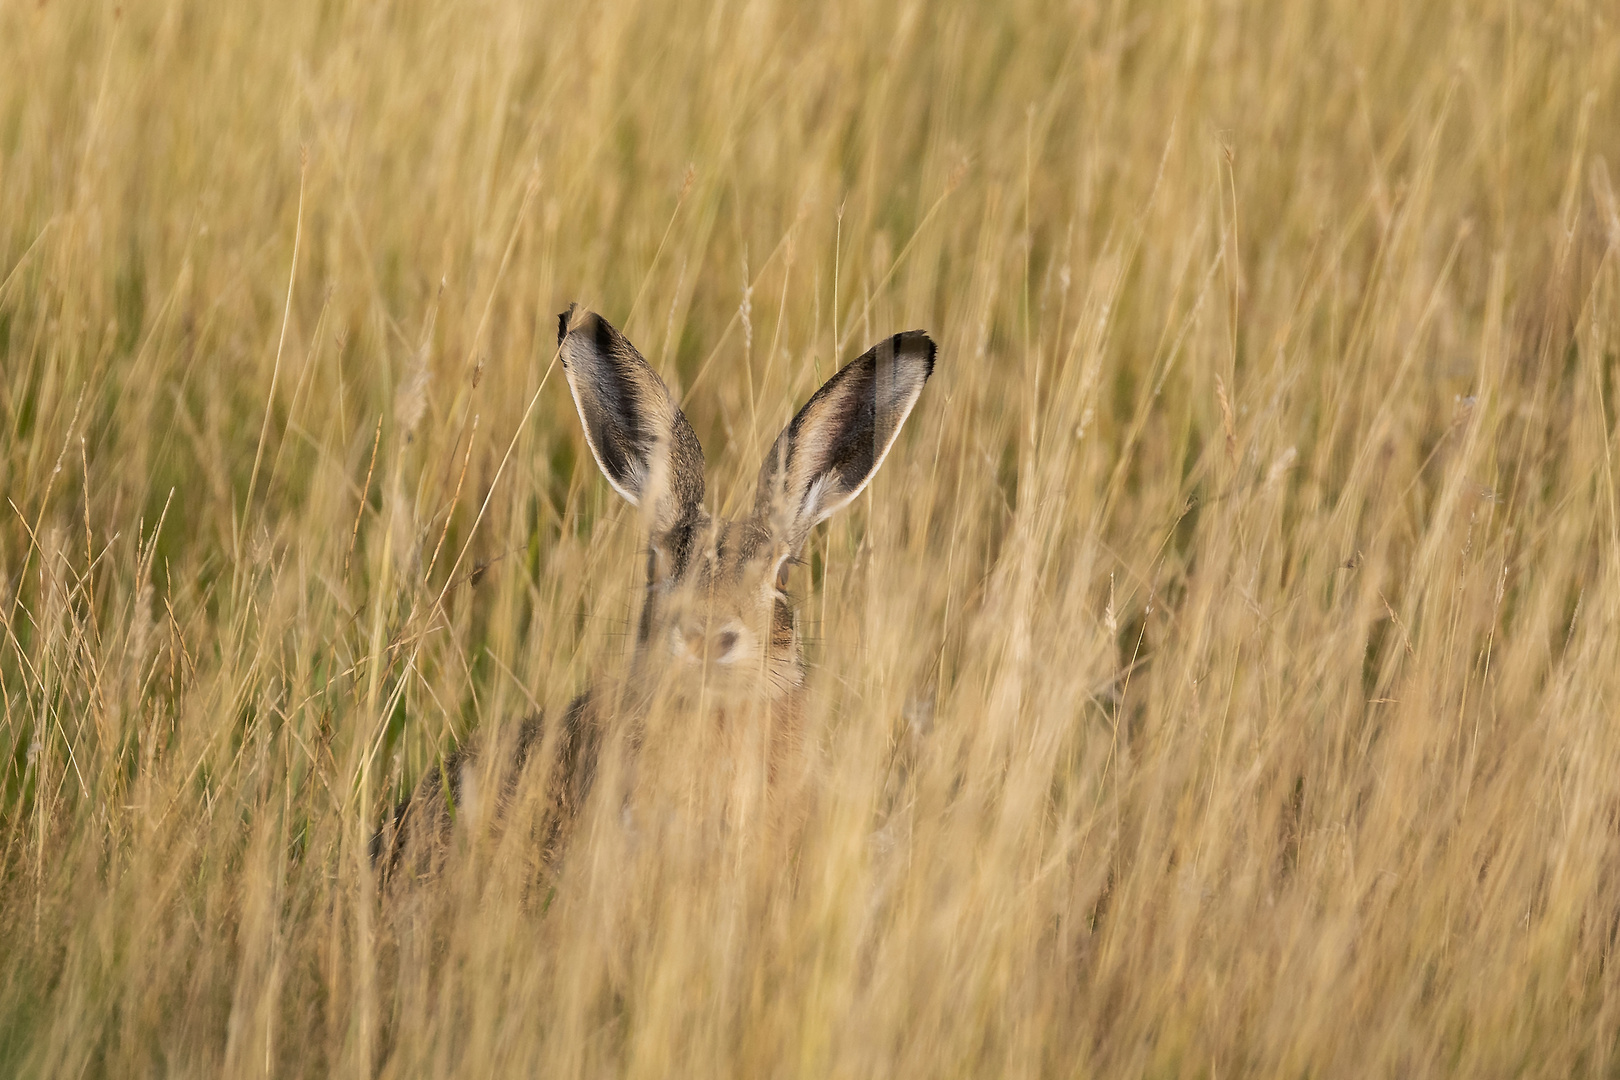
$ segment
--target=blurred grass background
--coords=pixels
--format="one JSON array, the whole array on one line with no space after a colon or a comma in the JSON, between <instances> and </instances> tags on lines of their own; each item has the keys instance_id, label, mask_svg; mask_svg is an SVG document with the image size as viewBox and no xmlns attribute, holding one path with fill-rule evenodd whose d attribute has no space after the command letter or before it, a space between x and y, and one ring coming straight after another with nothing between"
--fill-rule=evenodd
<instances>
[{"instance_id":1,"label":"blurred grass background","mask_svg":"<svg viewBox=\"0 0 1620 1080\"><path fill-rule=\"evenodd\" d=\"M1613 457L1620 306L1620 16L1605 2L729 2L14 2L0 7L0 1072L28 1076L233 1075L1614 1075L1620 1026L1620 724L1620 544ZM554 873L509 835L469 851L462 873L400 904L381 896L364 848L384 808L462 737L566 702L625 658L641 573L636 522L595 472L554 357L555 313L579 299L621 326L677 391L709 454L714 508L736 513L773 435L825 376L883 334L922 326L942 345L936 377L869 495L816 534L794 582L813 655L814 812L787 859L697 826L640 846L605 815Z\"/></svg>"}]
</instances>

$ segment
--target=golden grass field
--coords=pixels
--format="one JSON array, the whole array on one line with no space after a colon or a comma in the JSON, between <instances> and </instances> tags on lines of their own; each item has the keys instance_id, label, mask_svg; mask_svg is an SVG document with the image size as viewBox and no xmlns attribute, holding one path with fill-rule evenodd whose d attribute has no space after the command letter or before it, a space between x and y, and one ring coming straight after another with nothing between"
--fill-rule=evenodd
<instances>
[{"instance_id":1,"label":"golden grass field","mask_svg":"<svg viewBox=\"0 0 1620 1080\"><path fill-rule=\"evenodd\" d=\"M1161 3L398 2L0 2L0 1074L23 1076L1564 1076L1620 1074L1620 528L1614 460L1620 333L1620 12L1606 3L1165 0ZM690 821L649 845L608 811L587 817L561 865L543 865L514 829L463 843L457 872L396 896L380 886L366 847L386 808L465 736L559 709L629 654L646 542L588 454L555 354L556 312L578 299L619 324L678 393L710 456L713 509L736 510L773 435L832 370L886 334L924 327L940 342L939 367L886 466L855 506L816 531L792 585L811 646L810 793L796 838ZM669 776L713 767L670 746Z\"/></svg>"}]
</instances>

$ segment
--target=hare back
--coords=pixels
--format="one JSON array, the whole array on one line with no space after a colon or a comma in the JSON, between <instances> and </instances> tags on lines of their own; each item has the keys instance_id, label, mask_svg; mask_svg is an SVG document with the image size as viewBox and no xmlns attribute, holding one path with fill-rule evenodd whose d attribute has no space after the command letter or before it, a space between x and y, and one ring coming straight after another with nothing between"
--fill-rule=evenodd
<instances>
[{"instance_id":1,"label":"hare back","mask_svg":"<svg viewBox=\"0 0 1620 1080\"><path fill-rule=\"evenodd\" d=\"M371 840L369 853L374 867L385 881L398 877L423 878L440 872L458 834L468 837L502 832L544 745L547 725L544 712L527 716L515 730L492 747L476 735L426 773L416 787L393 808ZM551 864L561 857L572 824L587 799L596 775L601 735L592 695L587 691L571 703L556 734L553 764L546 779L538 823L542 861Z\"/></svg>"}]
</instances>

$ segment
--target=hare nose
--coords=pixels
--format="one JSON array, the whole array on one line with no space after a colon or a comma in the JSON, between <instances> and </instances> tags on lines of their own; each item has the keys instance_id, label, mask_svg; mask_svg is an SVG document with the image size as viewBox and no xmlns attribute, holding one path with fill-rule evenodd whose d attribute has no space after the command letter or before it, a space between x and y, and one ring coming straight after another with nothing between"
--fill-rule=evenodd
<instances>
[{"instance_id":1,"label":"hare nose","mask_svg":"<svg viewBox=\"0 0 1620 1080\"><path fill-rule=\"evenodd\" d=\"M727 629L708 635L702 627L690 626L683 628L681 634L686 651L692 659L718 661L726 659L736 646L739 636L735 630Z\"/></svg>"}]
</instances>

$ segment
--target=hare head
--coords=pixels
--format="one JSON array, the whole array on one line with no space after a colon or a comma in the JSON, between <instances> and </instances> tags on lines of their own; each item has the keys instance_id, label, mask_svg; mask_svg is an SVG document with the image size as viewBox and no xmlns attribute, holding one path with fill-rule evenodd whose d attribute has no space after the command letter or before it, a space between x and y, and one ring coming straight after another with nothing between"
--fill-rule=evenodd
<instances>
[{"instance_id":1,"label":"hare head","mask_svg":"<svg viewBox=\"0 0 1620 1080\"><path fill-rule=\"evenodd\" d=\"M559 351L588 445L603 474L615 490L637 508L649 537L646 586L631 673L631 684L645 693L657 688L683 701L775 703L796 693L803 680L801 649L787 587L787 571L814 526L855 499L881 465L932 372L936 348L925 332L911 331L886 339L831 376L778 436L759 471L752 513L739 520L718 520L705 509L704 457L700 442L663 382L624 336L600 316L571 307L559 317Z\"/></svg>"}]
</instances>

